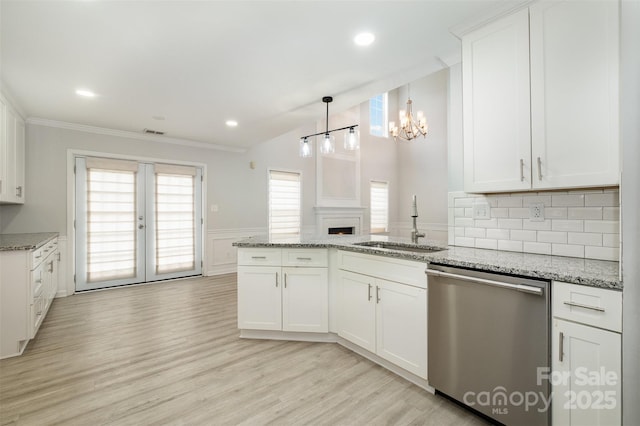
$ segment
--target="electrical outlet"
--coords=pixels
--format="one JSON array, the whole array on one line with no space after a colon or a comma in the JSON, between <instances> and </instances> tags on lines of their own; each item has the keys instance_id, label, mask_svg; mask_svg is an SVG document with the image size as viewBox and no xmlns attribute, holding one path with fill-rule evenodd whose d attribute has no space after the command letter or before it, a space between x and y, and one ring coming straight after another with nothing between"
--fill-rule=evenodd
<instances>
[{"instance_id":1,"label":"electrical outlet","mask_svg":"<svg viewBox=\"0 0 640 426\"><path fill-rule=\"evenodd\" d=\"M473 204L473 216L472 214L473 219L487 220L491 218L490 211L490 207L488 203L484 202L477 202Z\"/></svg>"},{"instance_id":2,"label":"electrical outlet","mask_svg":"<svg viewBox=\"0 0 640 426\"><path fill-rule=\"evenodd\" d=\"M535 222L540 222L544 221L544 204L542 203L532 203L529 208L530 212L529 213L529 217L530 221Z\"/></svg>"}]
</instances>

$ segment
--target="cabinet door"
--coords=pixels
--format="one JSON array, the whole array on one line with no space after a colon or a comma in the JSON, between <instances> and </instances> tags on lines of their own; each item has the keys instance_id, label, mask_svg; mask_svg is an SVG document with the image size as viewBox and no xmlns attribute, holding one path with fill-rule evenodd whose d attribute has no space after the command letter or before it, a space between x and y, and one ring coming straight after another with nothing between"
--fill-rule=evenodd
<instances>
[{"instance_id":1,"label":"cabinet door","mask_svg":"<svg viewBox=\"0 0 640 426\"><path fill-rule=\"evenodd\" d=\"M6 185L7 160L6 147L6 105L1 97L0 99L0 201L5 201Z\"/></svg>"},{"instance_id":2,"label":"cabinet door","mask_svg":"<svg viewBox=\"0 0 640 426\"><path fill-rule=\"evenodd\" d=\"M282 330L281 297L281 268L270 266L238 266L237 280L238 284L238 328L243 329L272 330Z\"/></svg>"},{"instance_id":3,"label":"cabinet door","mask_svg":"<svg viewBox=\"0 0 640 426\"><path fill-rule=\"evenodd\" d=\"M16 119L14 114L10 108L6 108L5 135L5 145L4 152L5 156L4 160L5 164L5 177L3 184L2 194L3 196L2 201L10 202L11 203L15 202L16 197L15 186L16 188L15 171L16 146L15 142L16 128Z\"/></svg>"},{"instance_id":4,"label":"cabinet door","mask_svg":"<svg viewBox=\"0 0 640 426\"><path fill-rule=\"evenodd\" d=\"M464 161L464 188L466 192L501 191L529 189L531 185L529 48L529 34L528 11L523 10L470 33L462 38L463 72Z\"/></svg>"},{"instance_id":5,"label":"cabinet door","mask_svg":"<svg viewBox=\"0 0 640 426\"><path fill-rule=\"evenodd\" d=\"M328 277L327 268L302 268L290 267L283 269L282 312L282 329L286 331L307 332L328 332Z\"/></svg>"},{"instance_id":6,"label":"cabinet door","mask_svg":"<svg viewBox=\"0 0 640 426\"><path fill-rule=\"evenodd\" d=\"M16 119L15 138L15 203L24 204L25 200L25 123L20 119Z\"/></svg>"},{"instance_id":7,"label":"cabinet door","mask_svg":"<svg viewBox=\"0 0 640 426\"><path fill-rule=\"evenodd\" d=\"M380 356L414 374L427 379L427 291L424 289L388 281L376 280L376 299L377 303L376 316L377 335L376 340L376 353Z\"/></svg>"},{"instance_id":8,"label":"cabinet door","mask_svg":"<svg viewBox=\"0 0 640 426\"><path fill-rule=\"evenodd\" d=\"M618 125L619 1L544 1L532 5L530 9L531 67L531 99L533 182L533 188L546 188L615 185L619 184L619 132Z\"/></svg>"},{"instance_id":9,"label":"cabinet door","mask_svg":"<svg viewBox=\"0 0 640 426\"><path fill-rule=\"evenodd\" d=\"M375 279L370 277L345 271L339 271L338 296L338 335L345 339L374 353L376 349L375 338L375 322L376 318L375 307Z\"/></svg>"},{"instance_id":10,"label":"cabinet door","mask_svg":"<svg viewBox=\"0 0 640 426\"><path fill-rule=\"evenodd\" d=\"M553 369L552 384L553 395L552 406L552 423L559 425L610 425L621 424L621 334L562 320L554 319L554 325L552 345L552 365Z\"/></svg>"}]
</instances>

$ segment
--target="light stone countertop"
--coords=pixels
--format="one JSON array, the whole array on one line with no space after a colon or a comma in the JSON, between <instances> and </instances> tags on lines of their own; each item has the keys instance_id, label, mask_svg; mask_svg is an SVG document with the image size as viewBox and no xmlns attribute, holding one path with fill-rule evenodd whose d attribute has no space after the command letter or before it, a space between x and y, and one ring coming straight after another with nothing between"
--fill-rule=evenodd
<instances>
[{"instance_id":1,"label":"light stone countertop","mask_svg":"<svg viewBox=\"0 0 640 426\"><path fill-rule=\"evenodd\" d=\"M17 251L37 249L52 239L60 235L56 232L50 232L46 233L33 233L11 234L0 234L0 251Z\"/></svg>"},{"instance_id":2,"label":"light stone countertop","mask_svg":"<svg viewBox=\"0 0 640 426\"><path fill-rule=\"evenodd\" d=\"M619 262L504 251L470 248L444 245L440 242L422 239L418 245L412 244L409 239L404 238L370 235L372 236L331 236L324 238L305 237L273 238L266 236L255 236L235 242L233 246L242 247L322 248L336 248L342 250L407 259L436 264L514 275L560 281L595 287L622 290L623 286L619 276ZM427 248L439 248L443 250L427 253L402 251L393 249L362 246L355 244L369 241L392 242L408 247Z\"/></svg>"}]
</instances>

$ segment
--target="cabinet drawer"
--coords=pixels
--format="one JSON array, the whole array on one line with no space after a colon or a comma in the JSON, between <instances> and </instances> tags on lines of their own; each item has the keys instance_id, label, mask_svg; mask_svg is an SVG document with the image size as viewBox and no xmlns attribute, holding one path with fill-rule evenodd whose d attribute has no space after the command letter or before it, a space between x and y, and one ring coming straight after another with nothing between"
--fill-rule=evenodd
<instances>
[{"instance_id":1,"label":"cabinet drawer","mask_svg":"<svg viewBox=\"0 0 640 426\"><path fill-rule=\"evenodd\" d=\"M553 292L553 317L560 318L618 332L622 331L622 292L573 284L560 282L552 282Z\"/></svg>"},{"instance_id":2,"label":"cabinet drawer","mask_svg":"<svg viewBox=\"0 0 640 426\"><path fill-rule=\"evenodd\" d=\"M298 266L321 267L328 267L328 249L282 249L282 266Z\"/></svg>"},{"instance_id":3,"label":"cabinet drawer","mask_svg":"<svg viewBox=\"0 0 640 426\"><path fill-rule=\"evenodd\" d=\"M271 266L281 266L282 250L278 248L238 248L238 265L243 265L252 266L256 265Z\"/></svg>"},{"instance_id":4,"label":"cabinet drawer","mask_svg":"<svg viewBox=\"0 0 640 426\"><path fill-rule=\"evenodd\" d=\"M34 300L39 297L42 293L44 286L44 280L43 282L45 268L45 264L40 264L36 269L31 272L31 282L32 280L31 286Z\"/></svg>"},{"instance_id":5,"label":"cabinet drawer","mask_svg":"<svg viewBox=\"0 0 640 426\"><path fill-rule=\"evenodd\" d=\"M411 285L423 288L427 288L427 279L425 273L426 267L426 263L412 261L389 257L364 254L346 251L338 251L338 263L340 269L354 272L370 276L373 276L392 281Z\"/></svg>"},{"instance_id":6,"label":"cabinet drawer","mask_svg":"<svg viewBox=\"0 0 640 426\"><path fill-rule=\"evenodd\" d=\"M41 247L31 252L31 268L32 270L38 267L42 262L46 256L44 252L44 246Z\"/></svg>"}]
</instances>

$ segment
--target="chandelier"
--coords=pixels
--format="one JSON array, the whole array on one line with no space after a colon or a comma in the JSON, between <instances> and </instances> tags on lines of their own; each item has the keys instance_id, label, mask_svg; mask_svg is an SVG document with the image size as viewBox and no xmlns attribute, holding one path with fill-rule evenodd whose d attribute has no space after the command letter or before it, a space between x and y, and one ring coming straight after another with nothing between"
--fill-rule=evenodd
<instances>
[{"instance_id":1,"label":"chandelier","mask_svg":"<svg viewBox=\"0 0 640 426\"><path fill-rule=\"evenodd\" d=\"M326 105L326 131L300 137L299 155L306 158L313 156L313 137L322 135L322 138L320 142L320 152L323 154L330 154L335 152L335 137L331 133L348 129L344 136L344 150L355 150L359 149L359 132L355 129L359 126L357 124L331 130L328 129L329 104L334 100L331 96L326 96L321 99Z\"/></svg>"},{"instance_id":2,"label":"chandelier","mask_svg":"<svg viewBox=\"0 0 640 426\"><path fill-rule=\"evenodd\" d=\"M389 123L389 132L396 142L398 138L409 141L420 136L426 137L428 130L428 126L426 120L422 111L418 111L415 120L412 111L412 101L408 93L407 110L399 110L399 128L394 121ZM408 85L408 92L410 90Z\"/></svg>"}]
</instances>

